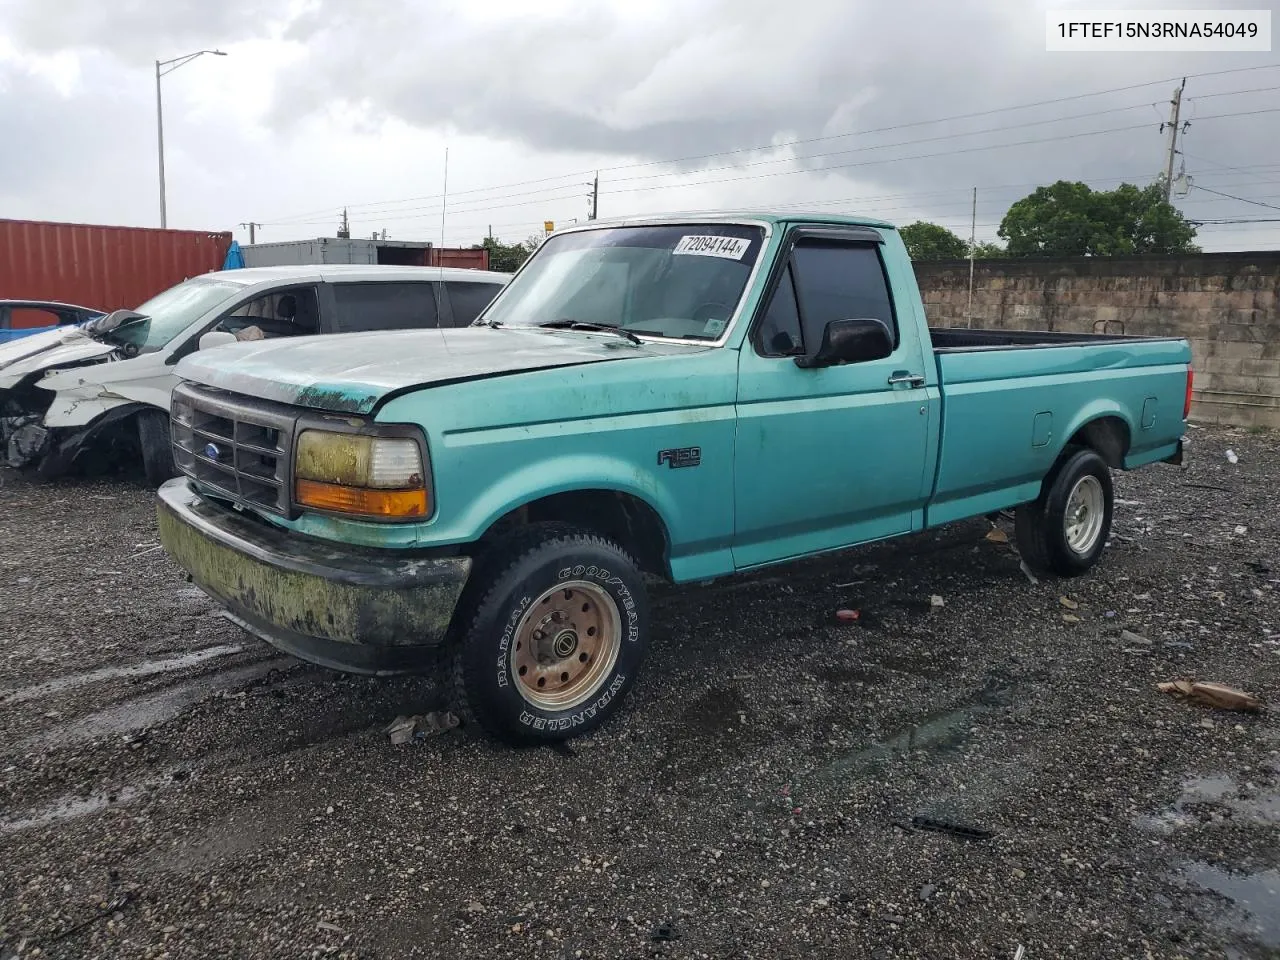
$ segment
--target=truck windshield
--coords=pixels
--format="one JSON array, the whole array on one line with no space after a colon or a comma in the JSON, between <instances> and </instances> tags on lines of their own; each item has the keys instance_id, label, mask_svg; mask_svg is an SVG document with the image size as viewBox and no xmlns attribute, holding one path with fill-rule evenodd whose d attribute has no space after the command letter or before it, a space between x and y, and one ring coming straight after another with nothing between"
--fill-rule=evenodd
<instances>
[{"instance_id":1,"label":"truck windshield","mask_svg":"<svg viewBox=\"0 0 1280 960\"><path fill-rule=\"evenodd\" d=\"M146 318L122 326L106 334L105 339L118 343L135 345L142 353L159 351L202 316L222 303L230 300L245 288L240 284L203 278L193 278L160 293L139 306L135 312Z\"/></svg>"},{"instance_id":2,"label":"truck windshield","mask_svg":"<svg viewBox=\"0 0 1280 960\"><path fill-rule=\"evenodd\" d=\"M528 264L487 309L478 322L514 326L587 324L608 326L641 335L686 339L717 340L735 314L765 238L760 227L723 224L689 224L604 228L562 234L548 239Z\"/></svg>"}]
</instances>

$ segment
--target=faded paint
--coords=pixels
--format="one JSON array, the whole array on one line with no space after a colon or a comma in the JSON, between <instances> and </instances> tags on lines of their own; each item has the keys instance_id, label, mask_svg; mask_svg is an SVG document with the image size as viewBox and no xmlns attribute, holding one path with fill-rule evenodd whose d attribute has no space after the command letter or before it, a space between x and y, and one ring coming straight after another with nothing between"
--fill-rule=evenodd
<instances>
[{"instance_id":1,"label":"faded paint","mask_svg":"<svg viewBox=\"0 0 1280 960\"><path fill-rule=\"evenodd\" d=\"M0 297L51 300L92 304L105 310L134 308L152 296L188 278L220 269L232 238L230 232L192 231L0 219Z\"/></svg>"},{"instance_id":2,"label":"faded paint","mask_svg":"<svg viewBox=\"0 0 1280 960\"><path fill-rule=\"evenodd\" d=\"M535 329L472 327L467 328L375 332L300 339L290 342L283 339L238 343L186 357L177 366L177 375L184 379L269 400L336 412L368 414L388 395L410 389L508 374L606 361L706 351L706 347L656 343L634 344L606 334L594 335Z\"/></svg>"},{"instance_id":3,"label":"faded paint","mask_svg":"<svg viewBox=\"0 0 1280 960\"><path fill-rule=\"evenodd\" d=\"M156 512L161 543L200 587L239 616L273 624L283 630L338 643L380 646L427 646L440 643L447 630L471 562L466 558L431 561L432 566L456 572L454 579L423 577L423 585L390 589L384 586L343 582L266 563L201 534L161 498Z\"/></svg>"}]
</instances>

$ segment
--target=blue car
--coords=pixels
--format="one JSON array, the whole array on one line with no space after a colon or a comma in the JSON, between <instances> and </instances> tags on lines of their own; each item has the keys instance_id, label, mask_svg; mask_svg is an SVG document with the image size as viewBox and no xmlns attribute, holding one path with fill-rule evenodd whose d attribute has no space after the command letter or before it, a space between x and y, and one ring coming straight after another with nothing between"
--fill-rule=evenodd
<instances>
[{"instance_id":1,"label":"blue car","mask_svg":"<svg viewBox=\"0 0 1280 960\"><path fill-rule=\"evenodd\" d=\"M53 301L0 299L0 345L31 335L66 326L75 326L105 315L107 311Z\"/></svg>"}]
</instances>

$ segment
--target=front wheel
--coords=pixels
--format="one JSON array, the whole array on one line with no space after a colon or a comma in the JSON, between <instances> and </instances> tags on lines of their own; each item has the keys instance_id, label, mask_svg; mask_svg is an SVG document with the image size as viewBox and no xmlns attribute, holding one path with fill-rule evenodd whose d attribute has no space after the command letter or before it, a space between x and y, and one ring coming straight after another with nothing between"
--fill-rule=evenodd
<instances>
[{"instance_id":1,"label":"front wheel","mask_svg":"<svg viewBox=\"0 0 1280 960\"><path fill-rule=\"evenodd\" d=\"M1016 534L1019 550L1028 564L1066 576L1076 576L1089 570L1099 559L1109 535L1113 517L1114 493L1110 471L1104 460L1092 449L1080 449L1069 455L1054 473L1040 499L1019 508L1016 515Z\"/></svg>"},{"instance_id":2,"label":"front wheel","mask_svg":"<svg viewBox=\"0 0 1280 960\"><path fill-rule=\"evenodd\" d=\"M150 486L159 488L166 481L179 475L172 453L169 417L164 411L156 409L146 409L137 415L138 437L145 477Z\"/></svg>"},{"instance_id":3,"label":"front wheel","mask_svg":"<svg viewBox=\"0 0 1280 960\"><path fill-rule=\"evenodd\" d=\"M515 744L564 741L598 727L616 713L639 672L648 640L648 610L644 583L634 561L618 544L586 531L558 525L534 525L493 546L474 572L459 614L463 630L451 649L450 674L453 698L461 716L498 738Z\"/></svg>"}]
</instances>

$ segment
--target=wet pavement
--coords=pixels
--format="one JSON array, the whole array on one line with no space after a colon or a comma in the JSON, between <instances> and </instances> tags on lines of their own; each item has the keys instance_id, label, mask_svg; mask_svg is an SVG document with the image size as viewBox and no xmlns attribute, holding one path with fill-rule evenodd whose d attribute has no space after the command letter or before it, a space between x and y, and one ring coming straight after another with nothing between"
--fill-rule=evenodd
<instances>
[{"instance_id":1,"label":"wet pavement","mask_svg":"<svg viewBox=\"0 0 1280 960\"><path fill-rule=\"evenodd\" d=\"M1116 533L1100 567L1082 580L1030 582L986 521L703 587L660 588L655 599L657 634L646 672L619 721L563 750L507 750L463 730L393 746L384 729L395 716L444 706L431 678L380 680L336 675L281 656L238 630L158 551L150 493L130 478L43 484L0 472L0 958L85 957L1015 957L1265 958L1280 955L1280 733L1273 705L1254 715L1207 709L1156 691L1156 683L1184 677L1220 681L1280 703L1280 521L1274 507L1280 453L1273 435L1193 429L1188 471L1162 466L1119 477ZM837 621L840 608L860 610L856 622Z\"/></svg>"}]
</instances>

